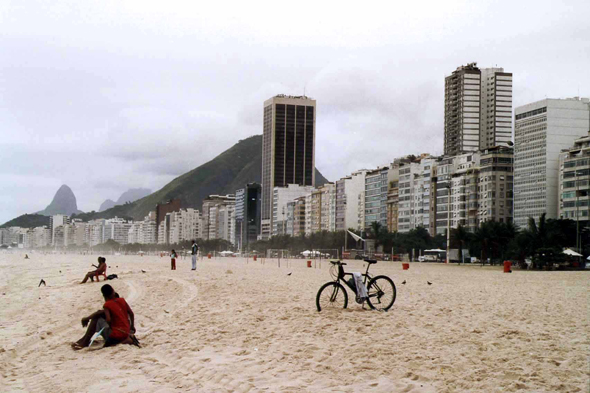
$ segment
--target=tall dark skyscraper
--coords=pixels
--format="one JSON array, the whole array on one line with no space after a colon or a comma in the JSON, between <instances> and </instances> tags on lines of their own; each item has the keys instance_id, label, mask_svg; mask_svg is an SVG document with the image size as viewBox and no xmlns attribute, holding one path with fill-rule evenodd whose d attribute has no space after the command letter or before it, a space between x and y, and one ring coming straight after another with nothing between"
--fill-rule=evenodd
<instances>
[{"instance_id":1,"label":"tall dark skyscraper","mask_svg":"<svg viewBox=\"0 0 590 393\"><path fill-rule=\"evenodd\" d=\"M262 169L262 193L261 234L264 239L271 235L272 223L272 196L274 187L285 187L289 184L297 184L303 186L315 186L315 135L316 101L305 96L296 96L278 95L264 102Z\"/></svg>"},{"instance_id":2,"label":"tall dark skyscraper","mask_svg":"<svg viewBox=\"0 0 590 393\"><path fill-rule=\"evenodd\" d=\"M236 226L236 245L241 251L245 251L249 250L249 245L256 241L260 232L261 214L261 185L257 183L248 183L245 188L236 191L236 208L235 212Z\"/></svg>"}]
</instances>

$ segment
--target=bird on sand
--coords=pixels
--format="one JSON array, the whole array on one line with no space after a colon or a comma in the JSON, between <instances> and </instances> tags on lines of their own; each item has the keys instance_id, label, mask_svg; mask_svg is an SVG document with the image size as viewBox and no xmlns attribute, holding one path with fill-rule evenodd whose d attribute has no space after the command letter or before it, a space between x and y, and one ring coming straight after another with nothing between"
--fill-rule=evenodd
<instances>
[{"instance_id":1,"label":"bird on sand","mask_svg":"<svg viewBox=\"0 0 590 393\"><path fill-rule=\"evenodd\" d=\"M406 284L406 280L405 279L402 283L404 286Z\"/></svg>"},{"instance_id":2,"label":"bird on sand","mask_svg":"<svg viewBox=\"0 0 590 393\"><path fill-rule=\"evenodd\" d=\"M38 287L42 286L41 285L42 283L45 287L46 285L46 283L44 279L41 279L40 283L39 283Z\"/></svg>"},{"instance_id":3,"label":"bird on sand","mask_svg":"<svg viewBox=\"0 0 590 393\"><path fill-rule=\"evenodd\" d=\"M432 283L428 281L427 282L428 285L432 285Z\"/></svg>"},{"instance_id":4,"label":"bird on sand","mask_svg":"<svg viewBox=\"0 0 590 393\"><path fill-rule=\"evenodd\" d=\"M146 273L146 271L142 269L142 271L141 269L142 273Z\"/></svg>"},{"instance_id":5,"label":"bird on sand","mask_svg":"<svg viewBox=\"0 0 590 393\"><path fill-rule=\"evenodd\" d=\"M287 274L289 276L293 273L291 272Z\"/></svg>"}]
</instances>

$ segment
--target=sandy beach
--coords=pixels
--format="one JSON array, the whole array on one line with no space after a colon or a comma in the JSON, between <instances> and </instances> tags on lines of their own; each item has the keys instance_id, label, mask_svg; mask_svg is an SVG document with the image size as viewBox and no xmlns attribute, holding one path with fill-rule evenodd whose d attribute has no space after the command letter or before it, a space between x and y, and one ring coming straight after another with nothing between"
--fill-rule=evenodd
<instances>
[{"instance_id":1,"label":"sandy beach","mask_svg":"<svg viewBox=\"0 0 590 393\"><path fill-rule=\"evenodd\" d=\"M170 258L155 256L107 256L108 274L117 273L120 278L109 282L126 299L136 314L137 335L143 347L119 346L102 349L100 338L92 347L75 352L69 344L83 335L80 319L103 306L99 283L77 284L99 255L33 255L26 261L23 254L0 254L0 391L98 392L107 390L123 392L212 391L246 392L250 391L441 392L474 391L497 392L587 392L590 384L589 337L590 272L540 272L518 271L504 275L500 268L414 263L405 272L399 263L379 262L370 272L390 275L397 287L397 301L388 313L363 310L350 296L348 309L317 313L314 300L320 285L330 280L327 262L309 269L304 260L281 261L280 269L276 260L256 261L237 258L222 258L199 261L197 272L191 272L189 258L177 260L178 271L170 271ZM349 261L348 271L363 271L360 261ZM48 286L37 287L42 277Z\"/></svg>"}]
</instances>

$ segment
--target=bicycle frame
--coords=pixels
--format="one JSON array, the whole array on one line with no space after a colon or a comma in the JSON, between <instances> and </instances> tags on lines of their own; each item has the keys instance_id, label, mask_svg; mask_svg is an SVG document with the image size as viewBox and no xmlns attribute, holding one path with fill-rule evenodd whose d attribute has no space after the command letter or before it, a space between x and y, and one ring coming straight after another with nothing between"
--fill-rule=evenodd
<instances>
[{"instance_id":1,"label":"bicycle frame","mask_svg":"<svg viewBox=\"0 0 590 393\"><path fill-rule=\"evenodd\" d=\"M337 265L338 267L338 273L337 278L333 281L340 283L340 280L341 281L356 294L357 293L356 286L357 285L351 285L348 281L343 278L346 276L351 276L352 278L353 274L351 273L346 273L342 265ZM371 277L368 272L369 270L370 264L367 264L366 272L362 275L364 278L363 283L366 287L368 279L370 282Z\"/></svg>"}]
</instances>

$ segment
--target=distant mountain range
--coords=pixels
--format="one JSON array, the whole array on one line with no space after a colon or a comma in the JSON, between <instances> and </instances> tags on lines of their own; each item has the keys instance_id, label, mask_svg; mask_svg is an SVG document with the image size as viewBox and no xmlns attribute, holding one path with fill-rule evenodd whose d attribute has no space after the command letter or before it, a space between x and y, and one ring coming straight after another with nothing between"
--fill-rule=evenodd
<instances>
[{"instance_id":1,"label":"distant mountain range","mask_svg":"<svg viewBox=\"0 0 590 393\"><path fill-rule=\"evenodd\" d=\"M137 200L147 196L153 192L149 189L143 188L135 188L127 191L122 194L116 202L110 199L105 200L100 206L98 211L102 212L108 209L112 208L117 205L121 205L129 202L133 202Z\"/></svg>"},{"instance_id":2,"label":"distant mountain range","mask_svg":"<svg viewBox=\"0 0 590 393\"><path fill-rule=\"evenodd\" d=\"M48 225L48 218L43 214L67 214L87 221L92 219L117 217L139 220L143 219L159 203L164 203L170 199L179 198L183 208L194 208L201 209L203 199L210 195L218 194L222 195L235 193L237 189L243 188L247 183L261 182L262 159L262 135L256 135L240 141L236 144L210 161L176 178L159 190L130 203L126 199L142 193L136 190L150 191L143 189L132 189L121 196L114 206L103 211L84 213L77 210L76 199L70 188L64 185L59 189L51 204L44 210L38 214L25 214L5 223L1 227L15 226L26 227L33 227L43 225ZM316 186L321 186L329 181L315 168ZM119 205L120 200L125 201Z\"/></svg>"}]
</instances>

